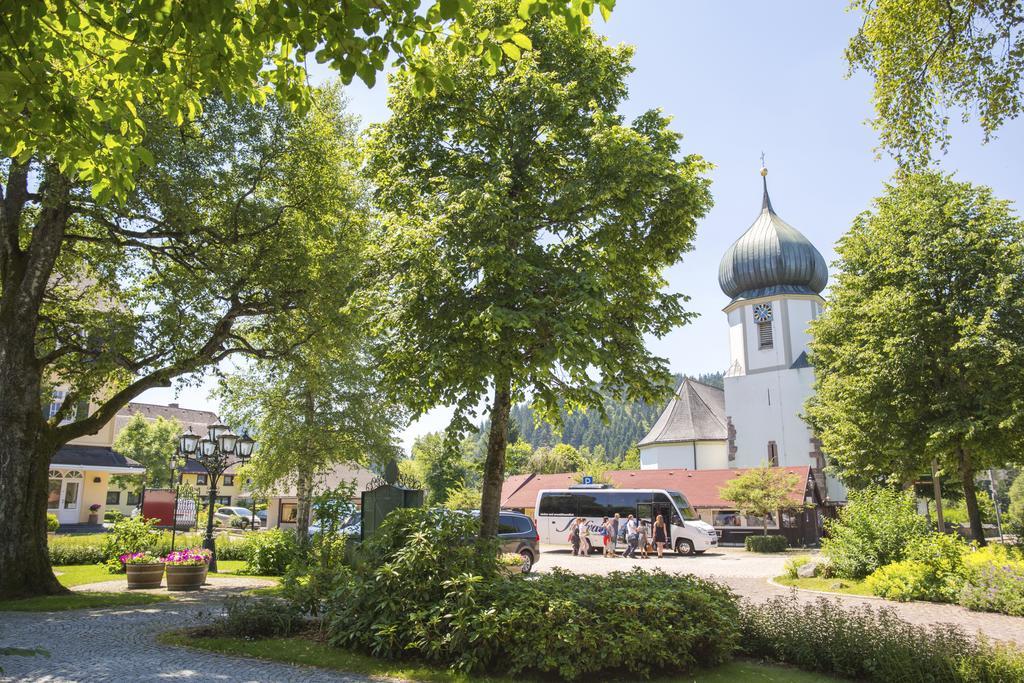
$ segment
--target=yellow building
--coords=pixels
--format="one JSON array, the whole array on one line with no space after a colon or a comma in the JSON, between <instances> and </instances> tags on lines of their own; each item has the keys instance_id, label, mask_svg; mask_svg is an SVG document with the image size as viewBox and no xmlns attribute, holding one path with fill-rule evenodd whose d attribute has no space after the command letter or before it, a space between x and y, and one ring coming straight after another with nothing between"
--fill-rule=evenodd
<instances>
[{"instance_id":1,"label":"yellow building","mask_svg":"<svg viewBox=\"0 0 1024 683\"><path fill-rule=\"evenodd\" d=\"M238 464L230 466L218 480L217 485L217 497L215 502L216 506L235 506L250 507L252 502L252 496L247 489L248 481L244 481L237 474ZM209 482L206 470L193 459L189 459L184 472L180 475L180 482L189 484L199 491L201 507L207 505L209 500Z\"/></svg>"},{"instance_id":2,"label":"yellow building","mask_svg":"<svg viewBox=\"0 0 1024 683\"><path fill-rule=\"evenodd\" d=\"M116 511L129 515L139 502L138 495L110 483L111 477L122 475L141 475L146 471L139 463L116 452L112 447L120 431L137 412L152 421L159 417L179 420L185 430L191 426L196 433L205 434L207 425L217 421L217 415L208 411L184 409L173 403L165 406L134 402L121 409L115 417L94 434L74 439L60 449L50 461L48 511L56 515L61 525L101 523L105 512ZM44 417L51 418L58 411L67 394L57 389ZM90 410L94 407L83 402L77 410Z\"/></svg>"}]
</instances>

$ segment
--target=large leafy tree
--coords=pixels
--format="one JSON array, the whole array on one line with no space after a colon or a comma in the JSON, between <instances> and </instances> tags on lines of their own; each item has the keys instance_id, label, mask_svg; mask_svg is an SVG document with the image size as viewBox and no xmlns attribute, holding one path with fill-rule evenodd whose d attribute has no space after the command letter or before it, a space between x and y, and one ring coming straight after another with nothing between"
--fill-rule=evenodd
<instances>
[{"instance_id":1,"label":"large leafy tree","mask_svg":"<svg viewBox=\"0 0 1024 683\"><path fill-rule=\"evenodd\" d=\"M822 316L812 324L816 389L806 412L840 476L853 486L889 479L903 485L928 472L933 459L961 480L974 537L983 539L974 478L977 470L1020 461L1021 438L1024 433L1024 224L1005 201L994 198L990 189L956 181L946 175L930 172L899 176L870 210L858 216L838 247L838 272Z\"/></svg>"},{"instance_id":2,"label":"large leafy tree","mask_svg":"<svg viewBox=\"0 0 1024 683\"><path fill-rule=\"evenodd\" d=\"M1018 117L1024 109L1024 14L1018 1L1000 0L851 0L850 7L865 14L863 21L846 50L851 70L863 69L874 77L875 126L880 134L882 147L889 149L902 164L915 166L928 161L936 147L945 150L950 140L948 125L950 115L958 110L964 122L975 114L987 141L1007 121Z\"/></svg>"},{"instance_id":3,"label":"large leafy tree","mask_svg":"<svg viewBox=\"0 0 1024 683\"><path fill-rule=\"evenodd\" d=\"M146 144L156 162L135 175L136 185L123 204L97 202L85 182L73 182L51 158L4 165L0 223L0 596L62 591L50 570L46 552L45 515L48 464L57 448L72 439L98 431L122 406L149 388L170 385L175 377L188 376L235 353L263 356L289 350L303 340L292 332L288 313L305 307L351 260L337 256L347 248L348 185L336 152L330 115L333 93L303 116L269 103L263 107L209 99L200 118L178 127L157 116L147 120ZM62 385L68 392L61 408L48 420L41 413L41 405L50 403L50 385ZM92 399L92 412L74 410L83 399Z\"/></svg>"},{"instance_id":4,"label":"large leafy tree","mask_svg":"<svg viewBox=\"0 0 1024 683\"><path fill-rule=\"evenodd\" d=\"M803 504L802 497L793 499L794 490L800 491L801 476L786 470L762 465L761 467L751 469L729 481L719 489L719 495L723 500L732 502L740 512L761 518L763 526L763 535L767 535L768 521L770 516L777 515L780 510L801 508Z\"/></svg>"},{"instance_id":5,"label":"large leafy tree","mask_svg":"<svg viewBox=\"0 0 1024 683\"><path fill-rule=\"evenodd\" d=\"M182 424L176 419L166 419L161 416L149 421L140 413L136 413L120 431L113 445L114 450L140 463L146 470L142 476L120 476L111 478L113 482L136 491L144 487L160 487L169 485L171 478L171 461L177 450L178 439L182 432Z\"/></svg>"},{"instance_id":6,"label":"large leafy tree","mask_svg":"<svg viewBox=\"0 0 1024 683\"><path fill-rule=\"evenodd\" d=\"M661 271L691 247L696 222L711 206L705 162L693 155L677 158L680 137L661 113L648 110L629 125L616 111L625 95L632 49L610 46L589 30L575 32L557 17L521 26L517 46L529 48L516 62L485 63L456 49L438 47L426 61L449 86L432 98L415 97L415 78L398 73L388 95L393 117L373 130L370 163L384 226L378 256L381 275L377 324L385 333L382 345L383 367L417 413L442 403L456 407L452 431L467 430L474 407L488 399L489 434L483 475L481 527L484 537L496 534L510 407L529 393L537 410L556 420L561 399L571 407L600 405L602 399L593 372L624 395L653 397L668 381L664 361L646 351L644 334L660 335L688 320L680 295L665 293ZM479 2L466 28L483 33L514 20L516 3L508 1Z\"/></svg>"},{"instance_id":7,"label":"large leafy tree","mask_svg":"<svg viewBox=\"0 0 1024 683\"><path fill-rule=\"evenodd\" d=\"M43 158L66 176L89 183L95 197L126 196L143 164L152 164L155 151L145 144L147 109L163 120L180 125L201 115L205 98L215 95L261 103L272 93L282 102L304 109L312 100L305 67L309 58L331 65L346 84L356 75L371 86L390 57L402 68L410 66L423 93L436 88L437 76L420 55L437 45L464 52L472 51L491 64L516 51L515 31L506 25L486 34L463 30L475 10L476 0L255 0L247 3L236 0L40 0L3 3L0 13L0 151L20 164ZM573 27L585 25L596 4L606 16L615 0L524 0L519 10L525 19L550 14L565 17Z\"/></svg>"}]
</instances>

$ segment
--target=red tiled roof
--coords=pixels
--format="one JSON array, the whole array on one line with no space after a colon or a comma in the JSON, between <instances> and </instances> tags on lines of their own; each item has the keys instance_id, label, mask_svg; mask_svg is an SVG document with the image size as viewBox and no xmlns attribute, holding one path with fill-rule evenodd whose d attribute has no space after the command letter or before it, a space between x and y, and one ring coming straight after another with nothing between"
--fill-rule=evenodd
<instances>
[{"instance_id":1,"label":"red tiled roof","mask_svg":"<svg viewBox=\"0 0 1024 683\"><path fill-rule=\"evenodd\" d=\"M606 473L614 488L659 488L681 491L695 508L730 508L732 504L719 498L719 489L730 480L749 470L742 468L708 470L666 469L631 470L613 471ZM531 508L535 505L537 493L543 489L565 488L574 483L577 473L560 473L543 475L513 475L505 481L502 491L502 506L508 508ZM810 466L781 467L780 469L799 475L800 479L789 496L795 501L803 501L810 472Z\"/></svg>"}]
</instances>

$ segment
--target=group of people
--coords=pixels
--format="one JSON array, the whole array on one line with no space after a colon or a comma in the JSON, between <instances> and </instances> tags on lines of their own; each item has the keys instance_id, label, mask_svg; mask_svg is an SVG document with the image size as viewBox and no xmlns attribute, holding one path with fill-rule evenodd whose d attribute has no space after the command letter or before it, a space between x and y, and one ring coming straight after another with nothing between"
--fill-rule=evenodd
<instances>
[{"instance_id":1,"label":"group of people","mask_svg":"<svg viewBox=\"0 0 1024 683\"><path fill-rule=\"evenodd\" d=\"M626 546L621 558L636 558L638 549L642 559L648 558L648 548L652 541L659 558L663 557L664 550L669 541L668 527L662 515L657 515L653 527L653 534L647 520L636 519L631 513L624 521L617 512L612 518L604 517L601 525L593 532L602 538L605 557L619 557L618 546L620 539L625 541ZM569 528L569 540L573 550L573 555L588 556L592 548L590 526L584 517L579 517L571 521Z\"/></svg>"}]
</instances>

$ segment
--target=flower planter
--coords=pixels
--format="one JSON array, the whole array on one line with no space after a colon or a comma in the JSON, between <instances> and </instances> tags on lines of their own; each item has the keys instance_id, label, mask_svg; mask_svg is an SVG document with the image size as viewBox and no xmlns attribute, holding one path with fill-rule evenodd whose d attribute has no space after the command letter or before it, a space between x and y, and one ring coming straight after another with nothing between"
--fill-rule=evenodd
<instances>
[{"instance_id":1,"label":"flower planter","mask_svg":"<svg viewBox=\"0 0 1024 683\"><path fill-rule=\"evenodd\" d=\"M99 523L99 519L98 514L93 513L88 516L88 524L93 525L95 525Z\"/></svg>"},{"instance_id":2,"label":"flower planter","mask_svg":"<svg viewBox=\"0 0 1024 683\"><path fill-rule=\"evenodd\" d=\"M202 565L166 565L167 591L195 590L199 589L206 579L208 566L204 564Z\"/></svg>"},{"instance_id":3,"label":"flower planter","mask_svg":"<svg viewBox=\"0 0 1024 683\"><path fill-rule=\"evenodd\" d=\"M160 588L164 572L164 563L154 563L152 564L126 564L127 582L128 589L145 589Z\"/></svg>"}]
</instances>

